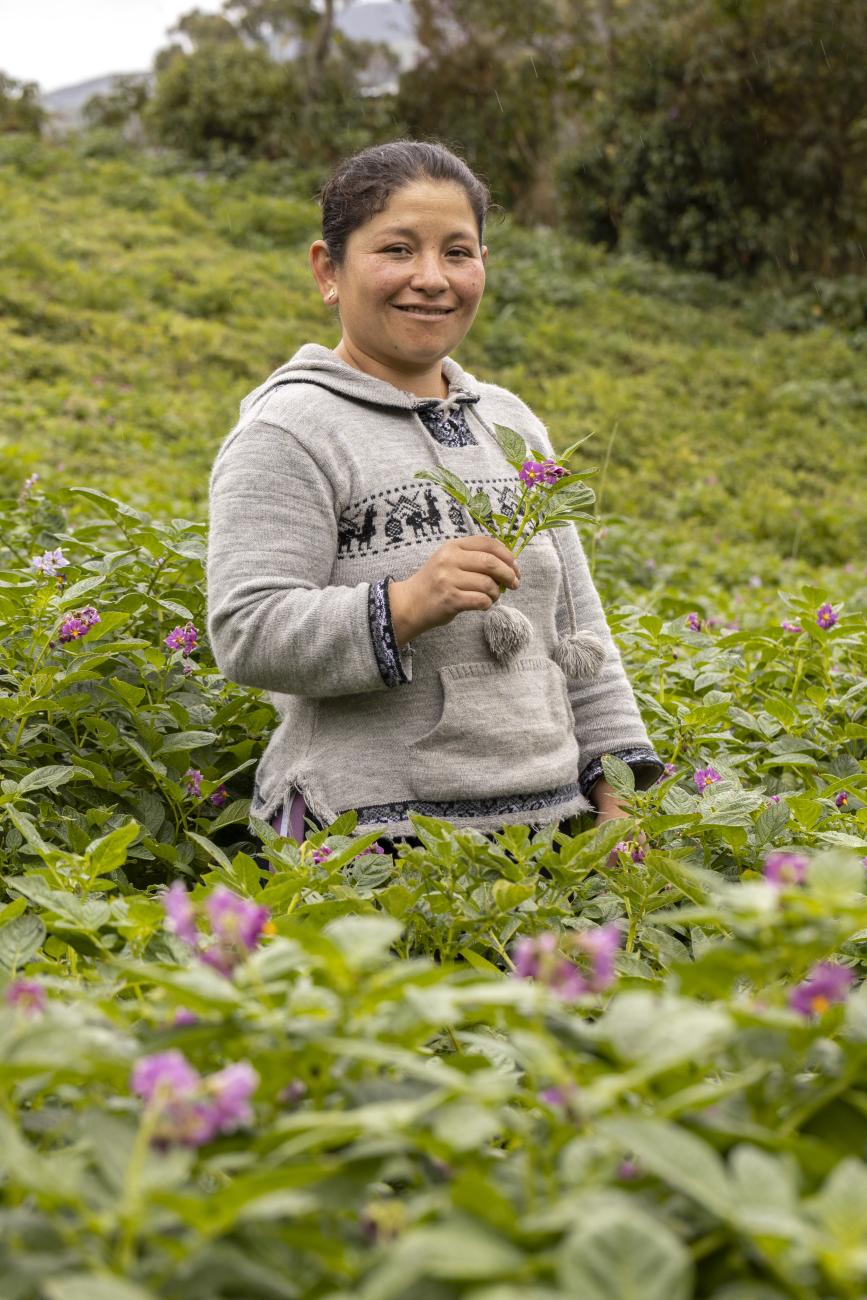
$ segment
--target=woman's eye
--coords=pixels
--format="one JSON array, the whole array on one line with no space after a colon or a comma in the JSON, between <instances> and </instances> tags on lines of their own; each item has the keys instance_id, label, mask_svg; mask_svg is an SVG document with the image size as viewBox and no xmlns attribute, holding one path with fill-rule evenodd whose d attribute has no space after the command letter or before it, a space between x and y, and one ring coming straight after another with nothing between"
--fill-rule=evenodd
<instances>
[{"instance_id":1,"label":"woman's eye","mask_svg":"<svg viewBox=\"0 0 867 1300\"><path fill-rule=\"evenodd\" d=\"M457 254L459 257L468 258L472 257L470 250L463 248L452 248L449 253L450 256Z\"/></svg>"},{"instance_id":2,"label":"woman's eye","mask_svg":"<svg viewBox=\"0 0 867 1300\"><path fill-rule=\"evenodd\" d=\"M403 245L394 245L386 248L384 251L390 253L395 252L399 253L406 252L410 251L407 246Z\"/></svg>"}]
</instances>

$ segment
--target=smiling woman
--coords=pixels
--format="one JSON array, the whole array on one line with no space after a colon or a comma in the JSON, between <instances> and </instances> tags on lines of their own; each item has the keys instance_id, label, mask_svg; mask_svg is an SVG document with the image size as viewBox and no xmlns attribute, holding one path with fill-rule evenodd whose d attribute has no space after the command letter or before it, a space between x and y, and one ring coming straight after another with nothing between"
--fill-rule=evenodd
<instances>
[{"instance_id":1,"label":"smiling woman","mask_svg":"<svg viewBox=\"0 0 867 1300\"><path fill-rule=\"evenodd\" d=\"M334 349L308 343L241 402L241 417L218 451L211 477L207 624L216 661L231 680L269 690L282 719L259 765L251 813L297 839L353 808L359 832L379 828L385 836L412 839L412 810L486 832L514 823L569 827L572 816L595 808L599 820L624 815L602 775L601 755L615 753L632 767L640 787L661 774L573 526L540 534L522 553L522 565L501 541L478 530L467 511L433 482L419 482L416 470L444 469L486 494L506 517L517 511L523 485L502 450L495 426L510 428L535 452L554 456L546 429L518 396L466 374L449 355L471 328L485 287L487 189L456 155L436 144L400 141L363 151L340 166L322 191L323 233L310 247L310 265L322 300L338 310L342 337ZM506 591L528 630L519 652L505 658L491 650L482 618ZM600 647L592 664L570 666L558 648L584 633Z\"/></svg>"}]
</instances>

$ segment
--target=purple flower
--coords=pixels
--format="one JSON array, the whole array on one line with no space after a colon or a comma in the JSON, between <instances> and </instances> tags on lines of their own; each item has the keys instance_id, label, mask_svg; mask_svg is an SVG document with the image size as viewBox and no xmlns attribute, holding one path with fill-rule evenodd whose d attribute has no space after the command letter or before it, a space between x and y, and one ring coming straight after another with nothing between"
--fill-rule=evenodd
<instances>
[{"instance_id":1,"label":"purple flower","mask_svg":"<svg viewBox=\"0 0 867 1300\"><path fill-rule=\"evenodd\" d=\"M643 847L639 844L637 840L631 840L627 841L620 841L615 845L613 850L609 856L608 863L609 867L616 867L618 863L618 855L622 853L630 856L632 861L636 863L642 863L646 857L646 853Z\"/></svg>"},{"instance_id":2,"label":"purple flower","mask_svg":"<svg viewBox=\"0 0 867 1300\"><path fill-rule=\"evenodd\" d=\"M803 631L802 627L797 623L787 620L783 620L780 625L784 631L795 634L800 633Z\"/></svg>"},{"instance_id":3,"label":"purple flower","mask_svg":"<svg viewBox=\"0 0 867 1300\"><path fill-rule=\"evenodd\" d=\"M762 579L760 575L754 574L750 576L748 581L751 588L760 588L762 585Z\"/></svg>"},{"instance_id":4,"label":"purple flower","mask_svg":"<svg viewBox=\"0 0 867 1300\"><path fill-rule=\"evenodd\" d=\"M838 808L844 808L848 805L849 799L848 791L840 791L836 796L835 803Z\"/></svg>"},{"instance_id":5,"label":"purple flower","mask_svg":"<svg viewBox=\"0 0 867 1300\"><path fill-rule=\"evenodd\" d=\"M325 844L319 848L315 849L312 856L314 864L320 864L332 855L333 850Z\"/></svg>"},{"instance_id":6,"label":"purple flower","mask_svg":"<svg viewBox=\"0 0 867 1300\"><path fill-rule=\"evenodd\" d=\"M770 883L781 886L788 884L800 885L804 883L809 863L807 858L802 855L789 853L782 851L774 851L767 856L764 863L764 876Z\"/></svg>"},{"instance_id":7,"label":"purple flower","mask_svg":"<svg viewBox=\"0 0 867 1300\"><path fill-rule=\"evenodd\" d=\"M789 1005L797 1013L807 1018L823 1013L832 1003L844 1001L855 976L850 969L831 962L820 962L812 967L805 980L794 988L789 994Z\"/></svg>"},{"instance_id":8,"label":"purple flower","mask_svg":"<svg viewBox=\"0 0 867 1300\"><path fill-rule=\"evenodd\" d=\"M702 624L697 612L693 611L688 614L686 621L686 626L696 632L701 632Z\"/></svg>"},{"instance_id":9,"label":"purple flower","mask_svg":"<svg viewBox=\"0 0 867 1300\"><path fill-rule=\"evenodd\" d=\"M188 676L194 673L195 667L193 663L188 660L184 660L182 664L182 671L184 676Z\"/></svg>"},{"instance_id":10,"label":"purple flower","mask_svg":"<svg viewBox=\"0 0 867 1300\"><path fill-rule=\"evenodd\" d=\"M199 1023L199 1017L188 1008L180 1007L175 1012L172 1022L172 1027L189 1027Z\"/></svg>"},{"instance_id":11,"label":"purple flower","mask_svg":"<svg viewBox=\"0 0 867 1300\"><path fill-rule=\"evenodd\" d=\"M213 932L223 943L240 943L248 952L254 949L270 916L268 908L250 903L222 885L217 885L204 904L211 923Z\"/></svg>"},{"instance_id":12,"label":"purple flower","mask_svg":"<svg viewBox=\"0 0 867 1300\"><path fill-rule=\"evenodd\" d=\"M164 639L164 643L170 650L182 649L184 658L190 655L193 650L197 648L198 632L195 626L191 621L184 625L175 627Z\"/></svg>"},{"instance_id":13,"label":"purple flower","mask_svg":"<svg viewBox=\"0 0 867 1300\"><path fill-rule=\"evenodd\" d=\"M621 945L621 934L615 923L608 923L594 929L582 931L575 938L575 944L590 956L590 976L588 987L591 992L601 992L608 988L615 979L615 955Z\"/></svg>"},{"instance_id":14,"label":"purple flower","mask_svg":"<svg viewBox=\"0 0 867 1300\"><path fill-rule=\"evenodd\" d=\"M229 1132L252 1121L254 1114L248 1100L258 1086L259 1076L254 1068L247 1062L236 1062L209 1076L206 1081L207 1090L213 1102L212 1115L218 1132Z\"/></svg>"},{"instance_id":15,"label":"purple flower","mask_svg":"<svg viewBox=\"0 0 867 1300\"><path fill-rule=\"evenodd\" d=\"M541 462L541 467L544 472L543 482L547 485L553 485L561 478L570 473L565 467L558 464L553 460L549 458Z\"/></svg>"},{"instance_id":16,"label":"purple flower","mask_svg":"<svg viewBox=\"0 0 867 1300\"><path fill-rule=\"evenodd\" d=\"M5 992L5 1000L8 1005L17 1008L30 1017L36 1017L44 1012L46 1000L44 988L36 981L20 977L9 984Z\"/></svg>"},{"instance_id":17,"label":"purple flower","mask_svg":"<svg viewBox=\"0 0 867 1300\"><path fill-rule=\"evenodd\" d=\"M517 978L532 978L545 985L564 999L573 999L582 995L588 987L574 963L561 955L557 948L557 935L549 932L535 937L520 940L514 950L514 973Z\"/></svg>"},{"instance_id":18,"label":"purple flower","mask_svg":"<svg viewBox=\"0 0 867 1300\"><path fill-rule=\"evenodd\" d=\"M693 778L699 792L703 792L708 785L721 781L722 777L711 765L706 768L696 770Z\"/></svg>"},{"instance_id":19,"label":"purple flower","mask_svg":"<svg viewBox=\"0 0 867 1300\"><path fill-rule=\"evenodd\" d=\"M665 763L663 772L657 779L657 784L662 782L667 778L674 775L676 771L676 765L673 763Z\"/></svg>"},{"instance_id":20,"label":"purple flower","mask_svg":"<svg viewBox=\"0 0 867 1300\"><path fill-rule=\"evenodd\" d=\"M362 856L369 853L378 854L385 854L385 849L377 842L376 842L365 849L357 856Z\"/></svg>"},{"instance_id":21,"label":"purple flower","mask_svg":"<svg viewBox=\"0 0 867 1300\"><path fill-rule=\"evenodd\" d=\"M277 1095L277 1100L284 1104L292 1106L298 1105L307 1093L307 1086L301 1079L295 1079L285 1086Z\"/></svg>"},{"instance_id":22,"label":"purple flower","mask_svg":"<svg viewBox=\"0 0 867 1300\"><path fill-rule=\"evenodd\" d=\"M164 1052L142 1057L135 1064L132 1075L132 1090L148 1102L186 1097L196 1092L202 1079L199 1073L179 1050L174 1049Z\"/></svg>"},{"instance_id":23,"label":"purple flower","mask_svg":"<svg viewBox=\"0 0 867 1300\"><path fill-rule=\"evenodd\" d=\"M778 794L774 794L768 797L767 803L769 806L772 805L779 804L781 801L781 796Z\"/></svg>"},{"instance_id":24,"label":"purple flower","mask_svg":"<svg viewBox=\"0 0 867 1300\"><path fill-rule=\"evenodd\" d=\"M192 946L197 946L199 942L199 934L196 923L194 906L183 881L176 880L162 896L162 901L167 917L167 928L173 933Z\"/></svg>"},{"instance_id":25,"label":"purple flower","mask_svg":"<svg viewBox=\"0 0 867 1300\"><path fill-rule=\"evenodd\" d=\"M58 638L61 643L66 643L80 639L86 635L97 624L102 621L95 607L88 606L83 609L67 616L61 624L58 633Z\"/></svg>"},{"instance_id":26,"label":"purple flower","mask_svg":"<svg viewBox=\"0 0 867 1300\"><path fill-rule=\"evenodd\" d=\"M42 572L44 576L55 576L62 567L67 567L70 561L63 556L62 548L58 548L53 551L46 551L40 556L31 557L31 565L35 571Z\"/></svg>"},{"instance_id":27,"label":"purple flower","mask_svg":"<svg viewBox=\"0 0 867 1300\"><path fill-rule=\"evenodd\" d=\"M152 1142L160 1147L176 1144L191 1146L203 1145L219 1133L229 1132L253 1119L249 1098L259 1081L256 1071L246 1062L235 1063L203 1079L180 1050L171 1050L139 1059L132 1071L132 1090L144 1099L152 1118Z\"/></svg>"},{"instance_id":28,"label":"purple flower","mask_svg":"<svg viewBox=\"0 0 867 1300\"><path fill-rule=\"evenodd\" d=\"M40 477L38 473L35 472L25 480L19 493L18 502L23 503L27 498Z\"/></svg>"},{"instance_id":29,"label":"purple flower","mask_svg":"<svg viewBox=\"0 0 867 1300\"><path fill-rule=\"evenodd\" d=\"M201 960L225 975L230 975L234 969L257 945L270 919L270 913L267 908L251 903L219 884L205 902L204 907L210 921L215 944L200 953Z\"/></svg>"},{"instance_id":30,"label":"purple flower","mask_svg":"<svg viewBox=\"0 0 867 1300\"><path fill-rule=\"evenodd\" d=\"M210 803L217 807L223 807L229 800L229 795L224 784L220 784L216 790L209 796Z\"/></svg>"},{"instance_id":31,"label":"purple flower","mask_svg":"<svg viewBox=\"0 0 867 1300\"><path fill-rule=\"evenodd\" d=\"M627 1157L620 1162L617 1169L617 1177L624 1181L632 1181L642 1177L642 1173L640 1165L633 1159Z\"/></svg>"},{"instance_id":32,"label":"purple flower","mask_svg":"<svg viewBox=\"0 0 867 1300\"><path fill-rule=\"evenodd\" d=\"M544 464L532 461L527 461L523 463L519 475L520 479L528 486L532 486L539 482L544 483L546 480L546 472Z\"/></svg>"},{"instance_id":33,"label":"purple flower","mask_svg":"<svg viewBox=\"0 0 867 1300\"><path fill-rule=\"evenodd\" d=\"M186 784L185 790L187 795L195 798L199 798L201 794L201 788L202 774L199 770L190 768L185 772L184 777Z\"/></svg>"},{"instance_id":34,"label":"purple flower","mask_svg":"<svg viewBox=\"0 0 867 1300\"><path fill-rule=\"evenodd\" d=\"M834 626L838 620L838 616L829 601L820 606L816 615L816 621L819 627L826 630Z\"/></svg>"}]
</instances>

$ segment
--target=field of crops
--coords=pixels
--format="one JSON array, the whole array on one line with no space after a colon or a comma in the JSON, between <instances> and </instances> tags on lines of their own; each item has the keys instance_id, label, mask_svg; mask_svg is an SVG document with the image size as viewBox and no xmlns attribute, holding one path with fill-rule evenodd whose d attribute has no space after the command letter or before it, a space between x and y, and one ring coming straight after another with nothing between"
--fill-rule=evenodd
<instances>
[{"instance_id":1,"label":"field of crops","mask_svg":"<svg viewBox=\"0 0 867 1300\"><path fill-rule=\"evenodd\" d=\"M306 339L333 341L303 264L316 210L265 171L227 182L188 174L162 161L99 156L100 152L4 144L0 177L0 342L9 376L0 396L0 867L0 1296L5 1300L861 1300L867 1289L867 645L865 328L852 286L734 288L504 225L492 232L489 300L460 358L468 369L516 388L545 415L559 447L593 428L600 518L583 539L665 776L651 791L632 791L628 767L607 766L633 813L628 821L486 836L415 816L421 847L389 855L347 815L300 845L248 820L252 773L276 719L268 699L221 677L206 644L204 575L207 469L243 394Z\"/></svg>"}]
</instances>

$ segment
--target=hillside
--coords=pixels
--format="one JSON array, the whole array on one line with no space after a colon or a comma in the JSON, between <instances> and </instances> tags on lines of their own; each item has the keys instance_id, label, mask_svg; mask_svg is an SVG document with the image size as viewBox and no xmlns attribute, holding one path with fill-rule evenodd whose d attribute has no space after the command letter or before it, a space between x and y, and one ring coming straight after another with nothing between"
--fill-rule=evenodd
<instances>
[{"instance_id":1,"label":"hillside","mask_svg":"<svg viewBox=\"0 0 867 1300\"><path fill-rule=\"evenodd\" d=\"M316 234L316 206L306 197L303 179L263 169L234 180L175 171L172 158L87 157L93 138L65 149L5 140L0 168L0 215L5 235L0 256L0 346L7 361L7 381L0 395L0 477L7 493L34 471L55 483L87 482L144 507L203 516L209 466L244 394L307 339L333 345L335 328L321 307L306 266L306 246ZM614 258L545 230L518 230L504 220L490 229L489 288L476 325L458 358L471 371L519 391L547 420L557 446L593 429L588 459L611 463L602 484L602 510L663 529L665 537L691 536L711 549L748 542L778 556L844 564L863 550L867 464L867 396L863 379L867 328L855 328L862 310L853 286L820 284L799 294L775 288L745 290L634 258ZM174 491L166 502L167 473Z\"/></svg>"}]
</instances>

